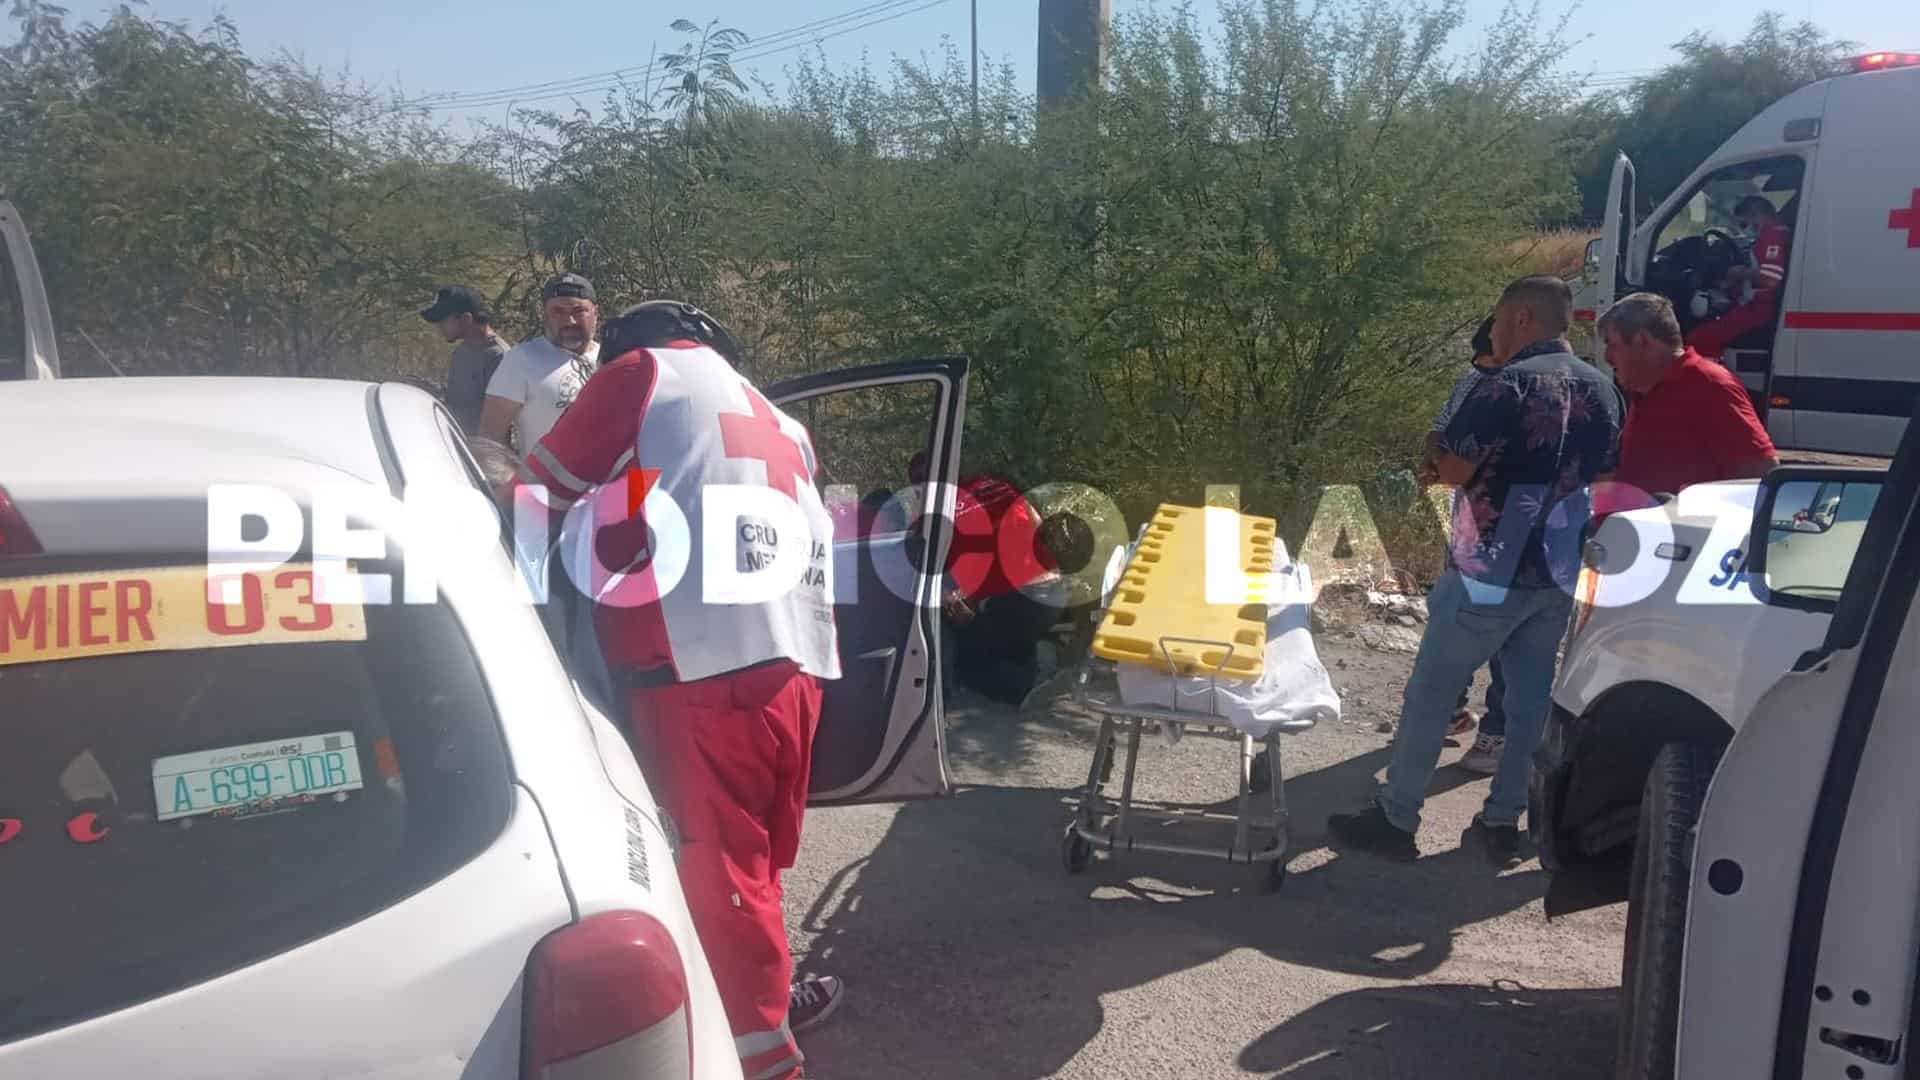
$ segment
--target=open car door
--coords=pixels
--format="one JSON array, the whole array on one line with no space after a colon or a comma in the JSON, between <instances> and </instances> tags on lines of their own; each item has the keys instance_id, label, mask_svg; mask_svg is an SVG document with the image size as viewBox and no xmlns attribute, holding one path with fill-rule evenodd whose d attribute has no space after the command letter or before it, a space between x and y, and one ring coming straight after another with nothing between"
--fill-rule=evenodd
<instances>
[{"instance_id":1,"label":"open car door","mask_svg":"<svg viewBox=\"0 0 1920 1080\"><path fill-rule=\"evenodd\" d=\"M1805 559L1804 541L1848 543L1834 523L1823 534L1796 531L1791 498L1760 492L1749 550L1757 588L1776 606L1831 603L1833 615L1823 646L1804 655L1760 700L1718 764L1693 834L1674 1066L1675 1079L1846 1077L1850 1079L1914 1077L1916 974L1920 964L1920 801L1913 797L1920 742L1912 708L1920 689L1920 422L1910 422L1898 454L1883 479L1842 584L1834 559ZM1790 476L1819 468L1778 469L1763 484L1793 487Z\"/></svg>"},{"instance_id":2,"label":"open car door","mask_svg":"<svg viewBox=\"0 0 1920 1080\"><path fill-rule=\"evenodd\" d=\"M0 381L57 378L60 372L54 337L54 328L45 290L25 226L12 205L0 199Z\"/></svg>"},{"instance_id":3,"label":"open car door","mask_svg":"<svg viewBox=\"0 0 1920 1080\"><path fill-rule=\"evenodd\" d=\"M835 523L834 586L842 678L824 683L823 713L813 746L810 805L819 806L935 797L948 793L939 645L941 588L960 451L968 359L956 357L892 363L804 377L772 386L766 396L809 429L819 467L819 482ZM912 488L909 466L925 454L927 488ZM941 512L922 514L920 490Z\"/></svg>"}]
</instances>

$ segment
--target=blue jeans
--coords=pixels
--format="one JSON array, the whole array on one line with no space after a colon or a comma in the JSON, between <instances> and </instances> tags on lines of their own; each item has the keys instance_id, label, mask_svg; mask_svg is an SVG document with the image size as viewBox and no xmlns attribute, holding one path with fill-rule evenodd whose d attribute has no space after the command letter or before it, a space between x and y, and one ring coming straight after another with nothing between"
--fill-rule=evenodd
<instances>
[{"instance_id":1,"label":"blue jeans","mask_svg":"<svg viewBox=\"0 0 1920 1080\"><path fill-rule=\"evenodd\" d=\"M1491 737L1504 737L1506 730L1504 707L1505 686L1499 657L1497 653L1487 664L1490 679L1484 700L1484 711L1477 725L1479 734ZM1471 683L1460 691L1455 707L1456 712L1469 706Z\"/></svg>"},{"instance_id":2,"label":"blue jeans","mask_svg":"<svg viewBox=\"0 0 1920 1080\"><path fill-rule=\"evenodd\" d=\"M1428 597L1429 620L1405 693L1387 779L1376 797L1392 824L1415 832L1460 688L1469 682L1477 669L1498 654L1503 676L1507 742L1481 815L1488 825L1514 826L1527 806L1529 762L1544 729L1557 655L1572 607L1571 597L1557 587L1530 589L1493 587L1448 571Z\"/></svg>"}]
</instances>

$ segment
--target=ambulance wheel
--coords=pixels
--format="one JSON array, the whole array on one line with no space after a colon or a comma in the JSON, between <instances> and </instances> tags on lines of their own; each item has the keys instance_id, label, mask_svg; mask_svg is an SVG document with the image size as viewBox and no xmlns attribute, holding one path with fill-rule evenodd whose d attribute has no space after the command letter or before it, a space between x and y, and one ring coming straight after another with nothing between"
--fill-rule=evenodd
<instances>
[{"instance_id":1,"label":"ambulance wheel","mask_svg":"<svg viewBox=\"0 0 1920 1080\"><path fill-rule=\"evenodd\" d=\"M1615 1075L1618 1080L1667 1080L1674 1075L1682 962L1691 877L1691 837L1719 755L1713 748L1689 742L1665 745L1655 759L1644 786L1631 866Z\"/></svg>"},{"instance_id":2,"label":"ambulance wheel","mask_svg":"<svg viewBox=\"0 0 1920 1080\"><path fill-rule=\"evenodd\" d=\"M1090 864L1093 852L1091 843L1081 836L1077 828L1079 824L1077 819L1069 823L1062 838L1061 850L1064 867L1070 875L1076 875L1084 872Z\"/></svg>"}]
</instances>

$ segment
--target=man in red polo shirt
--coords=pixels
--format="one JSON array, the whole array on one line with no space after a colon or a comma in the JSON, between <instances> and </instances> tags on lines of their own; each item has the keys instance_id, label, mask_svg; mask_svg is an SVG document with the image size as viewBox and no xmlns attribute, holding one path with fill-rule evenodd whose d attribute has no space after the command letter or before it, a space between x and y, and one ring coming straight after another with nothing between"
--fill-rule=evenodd
<instances>
[{"instance_id":1,"label":"man in red polo shirt","mask_svg":"<svg viewBox=\"0 0 1920 1080\"><path fill-rule=\"evenodd\" d=\"M1752 404L1746 388L1730 370L1684 344L1674 308L1664 296L1638 292L1622 299L1604 313L1598 324L1606 346L1606 356L1631 402L1623 429L1620 462L1614 479L1648 494L1677 494L1683 487L1712 481L1761 477L1777 463L1774 447Z\"/></svg>"}]
</instances>

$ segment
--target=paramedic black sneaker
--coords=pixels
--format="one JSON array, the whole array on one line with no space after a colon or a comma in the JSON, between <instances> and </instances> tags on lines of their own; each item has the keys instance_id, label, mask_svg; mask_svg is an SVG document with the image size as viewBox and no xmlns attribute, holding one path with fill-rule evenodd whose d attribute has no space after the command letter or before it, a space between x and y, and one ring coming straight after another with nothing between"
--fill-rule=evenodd
<instances>
[{"instance_id":1,"label":"paramedic black sneaker","mask_svg":"<svg viewBox=\"0 0 1920 1080\"><path fill-rule=\"evenodd\" d=\"M788 1018L789 1031L798 1033L819 1025L829 1018L840 1004L844 994L844 986L838 977L829 976L802 980L791 985Z\"/></svg>"},{"instance_id":2,"label":"paramedic black sneaker","mask_svg":"<svg viewBox=\"0 0 1920 1080\"><path fill-rule=\"evenodd\" d=\"M1516 865L1520 860L1520 837L1518 826L1492 826L1485 823L1477 814L1468 829L1462 834L1462 847L1477 847L1493 865L1504 868Z\"/></svg>"},{"instance_id":3,"label":"paramedic black sneaker","mask_svg":"<svg viewBox=\"0 0 1920 1080\"><path fill-rule=\"evenodd\" d=\"M1413 835L1393 825L1377 803L1358 813L1330 815L1326 826L1337 847L1358 850L1399 861L1411 862L1418 858L1418 850Z\"/></svg>"}]
</instances>

